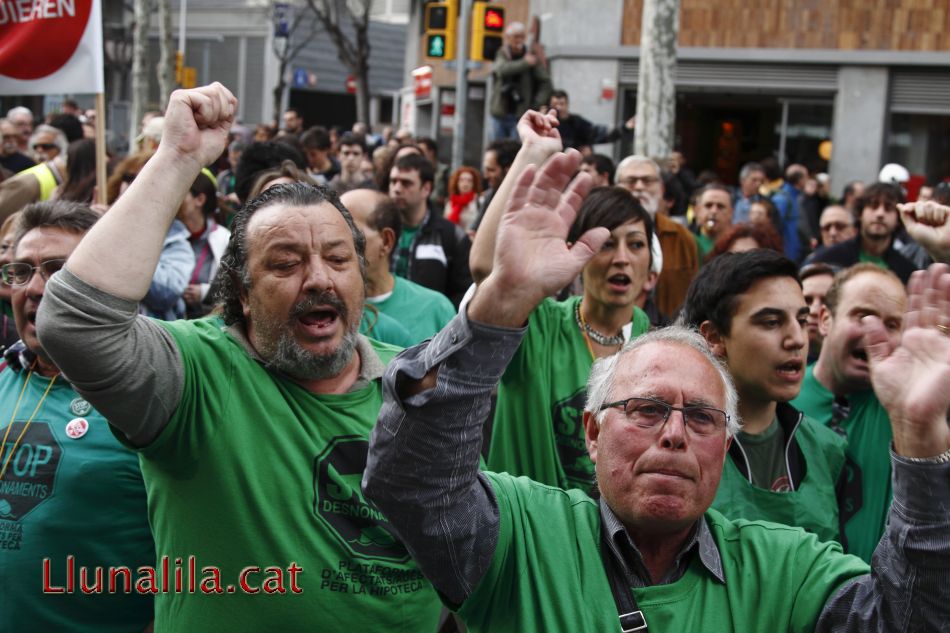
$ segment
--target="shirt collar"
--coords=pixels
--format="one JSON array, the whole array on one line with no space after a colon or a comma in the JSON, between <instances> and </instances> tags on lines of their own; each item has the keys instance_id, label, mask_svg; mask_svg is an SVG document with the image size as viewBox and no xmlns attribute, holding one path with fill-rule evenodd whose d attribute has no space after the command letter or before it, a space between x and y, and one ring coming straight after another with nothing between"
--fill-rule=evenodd
<instances>
[{"instance_id":1,"label":"shirt collar","mask_svg":"<svg viewBox=\"0 0 950 633\"><path fill-rule=\"evenodd\" d=\"M635 586L646 586L649 577L643 564L641 554L620 520L610 508L604 499L600 496L599 507L602 521L609 537L609 542L613 555L619 559L628 576L638 581L629 583ZM722 583L726 583L720 554L704 517L699 520L677 557L673 569L667 577L660 580L660 584L669 584L681 578L689 562L689 554L694 548L698 548L700 561L707 570Z\"/></svg>"}]
</instances>

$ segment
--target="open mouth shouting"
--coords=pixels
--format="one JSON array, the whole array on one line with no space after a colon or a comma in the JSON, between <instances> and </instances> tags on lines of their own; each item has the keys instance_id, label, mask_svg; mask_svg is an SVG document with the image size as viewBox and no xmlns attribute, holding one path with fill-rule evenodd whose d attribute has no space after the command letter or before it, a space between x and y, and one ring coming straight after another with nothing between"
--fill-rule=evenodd
<instances>
[{"instance_id":1,"label":"open mouth shouting","mask_svg":"<svg viewBox=\"0 0 950 633\"><path fill-rule=\"evenodd\" d=\"M618 293L626 293L632 288L632 279L627 275L623 273L617 273L607 278L608 287L609 287L611 291Z\"/></svg>"},{"instance_id":2,"label":"open mouth shouting","mask_svg":"<svg viewBox=\"0 0 950 633\"><path fill-rule=\"evenodd\" d=\"M347 312L345 304L335 295L329 292L322 292L296 304L291 315L298 325L310 336L314 338L323 338L333 336L346 321Z\"/></svg>"},{"instance_id":3,"label":"open mouth shouting","mask_svg":"<svg viewBox=\"0 0 950 633\"><path fill-rule=\"evenodd\" d=\"M803 377L804 361L799 358L788 360L777 367L776 371L780 378L788 382L797 383L801 381Z\"/></svg>"}]
</instances>

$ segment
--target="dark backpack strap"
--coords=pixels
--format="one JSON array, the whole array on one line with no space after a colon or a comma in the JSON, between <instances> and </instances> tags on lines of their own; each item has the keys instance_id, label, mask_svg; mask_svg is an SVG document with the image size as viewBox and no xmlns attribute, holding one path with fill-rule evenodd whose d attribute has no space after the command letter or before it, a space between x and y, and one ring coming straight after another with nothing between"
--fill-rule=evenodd
<instances>
[{"instance_id":1,"label":"dark backpack strap","mask_svg":"<svg viewBox=\"0 0 950 633\"><path fill-rule=\"evenodd\" d=\"M604 566L618 613L621 633L647 633L648 629L644 615L639 609L624 572L619 562L613 554L606 530L602 521L601 526L601 553Z\"/></svg>"}]
</instances>

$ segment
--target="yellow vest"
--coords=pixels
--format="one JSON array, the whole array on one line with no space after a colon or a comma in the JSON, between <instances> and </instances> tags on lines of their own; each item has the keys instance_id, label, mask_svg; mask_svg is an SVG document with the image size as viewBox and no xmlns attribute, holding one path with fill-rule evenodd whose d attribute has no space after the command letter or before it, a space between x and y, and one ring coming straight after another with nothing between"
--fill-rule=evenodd
<instances>
[{"instance_id":1,"label":"yellow vest","mask_svg":"<svg viewBox=\"0 0 950 633\"><path fill-rule=\"evenodd\" d=\"M46 163L41 163L24 171L33 174L38 180L40 191L39 201L44 201L49 199L53 191L57 185L57 181L55 176L52 171Z\"/></svg>"}]
</instances>

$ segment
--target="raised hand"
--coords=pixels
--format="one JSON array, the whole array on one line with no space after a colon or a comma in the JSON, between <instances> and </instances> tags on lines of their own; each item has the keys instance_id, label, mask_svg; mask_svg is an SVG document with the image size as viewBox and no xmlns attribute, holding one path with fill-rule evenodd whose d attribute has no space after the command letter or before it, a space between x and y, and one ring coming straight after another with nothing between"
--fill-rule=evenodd
<instances>
[{"instance_id":1,"label":"raised hand","mask_svg":"<svg viewBox=\"0 0 950 633\"><path fill-rule=\"evenodd\" d=\"M933 201L899 204L899 208L905 228L912 238L924 247L935 260L945 262L950 262L950 207L939 204Z\"/></svg>"},{"instance_id":2,"label":"raised hand","mask_svg":"<svg viewBox=\"0 0 950 633\"><path fill-rule=\"evenodd\" d=\"M932 457L950 449L950 428L947 423L947 416L950 411L950 266L936 263L927 270L914 273L909 284L909 301L900 344L892 349L882 323L877 317L865 317L862 321L873 389L890 416L896 453L908 457Z\"/></svg>"},{"instance_id":3,"label":"raised hand","mask_svg":"<svg viewBox=\"0 0 950 633\"><path fill-rule=\"evenodd\" d=\"M231 92L220 83L215 82L211 85L189 90L176 90L170 97L165 116L165 125L159 151L174 151L182 158L192 160L202 167L211 163L221 155L227 145L228 133L233 123L237 107L237 100Z\"/></svg>"},{"instance_id":4,"label":"raised hand","mask_svg":"<svg viewBox=\"0 0 950 633\"><path fill-rule=\"evenodd\" d=\"M518 134L524 148L533 151L534 157L539 163L551 155L561 150L563 146L561 138L557 128L559 124L556 111L550 110L544 114L530 109L522 115L517 125Z\"/></svg>"},{"instance_id":5,"label":"raised hand","mask_svg":"<svg viewBox=\"0 0 950 633\"><path fill-rule=\"evenodd\" d=\"M583 200L591 187L591 180L586 173L576 173L582 157L575 149L552 156L540 169L530 166L523 171L516 182L500 222L491 273L479 288L469 308L469 317L484 323L510 327L520 326L540 301L568 284L601 247L609 236L607 229L600 227L587 231L574 245L567 245L566 238Z\"/></svg>"}]
</instances>

